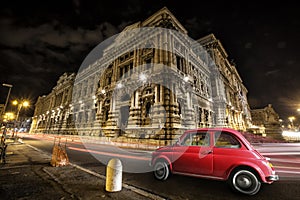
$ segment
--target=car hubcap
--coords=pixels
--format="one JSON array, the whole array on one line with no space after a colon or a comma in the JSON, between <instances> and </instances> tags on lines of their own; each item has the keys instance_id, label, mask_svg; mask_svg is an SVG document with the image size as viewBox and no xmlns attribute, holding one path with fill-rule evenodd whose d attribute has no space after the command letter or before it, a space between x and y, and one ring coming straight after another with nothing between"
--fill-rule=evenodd
<instances>
[{"instance_id":1,"label":"car hubcap","mask_svg":"<svg viewBox=\"0 0 300 200\"><path fill-rule=\"evenodd\" d=\"M246 170L242 170L237 172L236 172L232 180L233 185L236 190L245 194L247 194L251 195L255 194L259 191L261 184L259 180L257 178L252 172Z\"/></svg>"},{"instance_id":2,"label":"car hubcap","mask_svg":"<svg viewBox=\"0 0 300 200\"><path fill-rule=\"evenodd\" d=\"M161 168L157 170L157 174L160 176L162 176L164 174L164 170Z\"/></svg>"},{"instance_id":3,"label":"car hubcap","mask_svg":"<svg viewBox=\"0 0 300 200\"><path fill-rule=\"evenodd\" d=\"M249 188L252 184L252 182L250 178L246 176L242 175L242 176L237 177L237 185L238 185L242 188Z\"/></svg>"},{"instance_id":4,"label":"car hubcap","mask_svg":"<svg viewBox=\"0 0 300 200\"><path fill-rule=\"evenodd\" d=\"M161 178L164 176L165 172L165 170L163 164L159 163L158 163L155 170L157 176Z\"/></svg>"}]
</instances>

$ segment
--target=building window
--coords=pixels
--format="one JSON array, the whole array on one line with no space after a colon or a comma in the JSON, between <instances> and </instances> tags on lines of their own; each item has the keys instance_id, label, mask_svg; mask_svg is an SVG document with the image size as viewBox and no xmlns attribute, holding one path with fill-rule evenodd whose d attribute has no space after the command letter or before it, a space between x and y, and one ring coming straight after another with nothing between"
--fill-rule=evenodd
<instances>
[{"instance_id":1,"label":"building window","mask_svg":"<svg viewBox=\"0 0 300 200\"><path fill-rule=\"evenodd\" d=\"M149 117L150 116L150 112L151 104L150 102L147 102L145 109L145 111L146 115L145 113L146 117Z\"/></svg>"}]
</instances>

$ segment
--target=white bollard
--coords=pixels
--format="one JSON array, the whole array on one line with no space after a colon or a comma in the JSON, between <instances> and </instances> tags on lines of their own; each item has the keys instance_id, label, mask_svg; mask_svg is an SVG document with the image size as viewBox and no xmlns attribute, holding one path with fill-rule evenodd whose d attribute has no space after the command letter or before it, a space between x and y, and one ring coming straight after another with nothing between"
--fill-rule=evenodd
<instances>
[{"instance_id":1,"label":"white bollard","mask_svg":"<svg viewBox=\"0 0 300 200\"><path fill-rule=\"evenodd\" d=\"M108 163L106 173L106 191L110 192L114 192L121 191L122 187L122 164L120 160L115 158L112 158Z\"/></svg>"}]
</instances>

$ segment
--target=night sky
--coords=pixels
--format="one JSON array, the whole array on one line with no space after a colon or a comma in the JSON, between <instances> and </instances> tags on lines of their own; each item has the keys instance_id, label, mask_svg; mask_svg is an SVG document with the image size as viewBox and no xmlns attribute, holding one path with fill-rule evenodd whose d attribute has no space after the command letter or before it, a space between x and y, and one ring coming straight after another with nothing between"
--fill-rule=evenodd
<instances>
[{"instance_id":1,"label":"night sky","mask_svg":"<svg viewBox=\"0 0 300 200\"><path fill-rule=\"evenodd\" d=\"M163 7L166 6L189 32L189 36L195 40L212 33L220 40L229 56L229 60L233 60L245 86L248 90L248 100L251 108L262 108L271 103L283 120L292 115L300 117L296 110L300 107L300 55L299 51L300 39L300 13L295 1L270 2L241 1L237 2L223 1L219 3L215 1L144 1L140 0L104 1L97 0L39 1L23 1L9 0L1 3L0 14L0 70L0 83L8 83L13 85L11 98L27 98L34 104L38 96L50 93L60 75L66 72L77 72L81 64L90 51L105 39L122 31L124 27L133 23L144 20ZM8 88L0 86L0 103L5 103Z\"/></svg>"}]
</instances>

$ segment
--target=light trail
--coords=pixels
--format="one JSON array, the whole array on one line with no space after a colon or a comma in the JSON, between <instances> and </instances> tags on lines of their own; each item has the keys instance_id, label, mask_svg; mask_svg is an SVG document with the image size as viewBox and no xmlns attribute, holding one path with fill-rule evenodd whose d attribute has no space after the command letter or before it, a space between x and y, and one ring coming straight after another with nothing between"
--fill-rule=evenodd
<instances>
[{"instance_id":1,"label":"light trail","mask_svg":"<svg viewBox=\"0 0 300 200\"><path fill-rule=\"evenodd\" d=\"M278 168L282 169L280 168L287 169L299 170L300 173L300 168L295 167L283 166L274 166L275 170L276 168L280 169Z\"/></svg>"},{"instance_id":2,"label":"light trail","mask_svg":"<svg viewBox=\"0 0 300 200\"><path fill-rule=\"evenodd\" d=\"M282 175L283 174L299 174L300 175L300 171L288 171L282 170L278 169L280 170L276 169L278 170L275 169L275 170L279 175L279 177L284 176L282 177L287 177ZM298 177L293 177L296 178L300 178L300 176L297 176Z\"/></svg>"},{"instance_id":3,"label":"light trail","mask_svg":"<svg viewBox=\"0 0 300 200\"><path fill-rule=\"evenodd\" d=\"M129 155L120 154L107 152L98 151L86 149L84 149L73 147L68 147L68 149L78 151L84 152L93 153L101 155L110 156L125 158L130 159L141 160L145 161L149 161L152 159L148 158L135 156Z\"/></svg>"},{"instance_id":4,"label":"light trail","mask_svg":"<svg viewBox=\"0 0 300 200\"><path fill-rule=\"evenodd\" d=\"M300 152L263 152L265 153L260 153L265 156L272 155L300 155Z\"/></svg>"},{"instance_id":5,"label":"light trail","mask_svg":"<svg viewBox=\"0 0 300 200\"><path fill-rule=\"evenodd\" d=\"M254 148L256 149L263 155L271 158L271 161L274 166L276 172L283 178L289 178L293 177L298 179L300 176L300 143L276 143L272 144L265 144L255 145ZM122 153L105 151L99 151L98 148L101 141L95 140L97 141L90 140L86 141L88 142L86 149L79 147L75 147L71 144L78 145L84 145L80 137L75 137L55 136L44 134L26 134L27 137L35 138L40 140L44 140L53 141L55 137L61 137L61 141L65 141L67 138L67 148L74 151L84 152L98 155L116 157L144 161L150 161L151 159L150 157L146 157L134 155L125 154L127 151L123 154ZM113 145L105 144L109 146L118 147ZM118 150L122 151L121 146ZM134 151L139 149L133 149ZM104 143L100 146L105 145Z\"/></svg>"}]
</instances>

